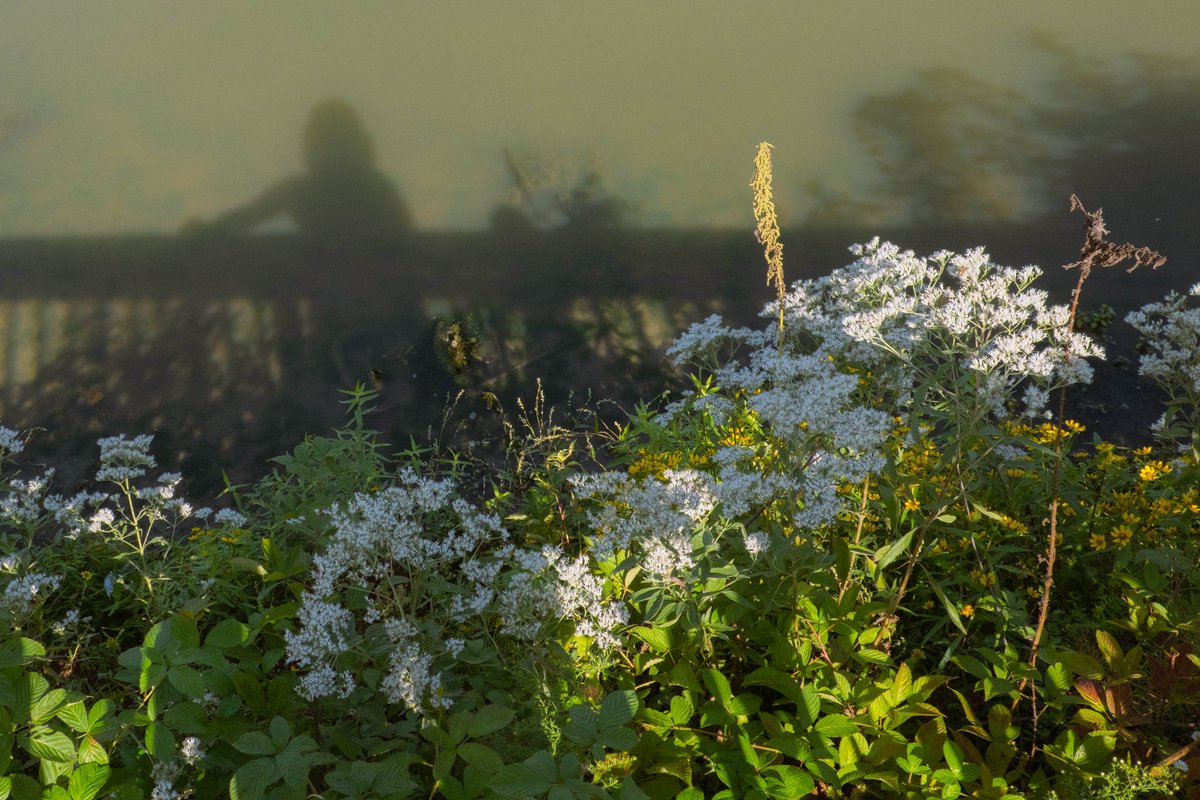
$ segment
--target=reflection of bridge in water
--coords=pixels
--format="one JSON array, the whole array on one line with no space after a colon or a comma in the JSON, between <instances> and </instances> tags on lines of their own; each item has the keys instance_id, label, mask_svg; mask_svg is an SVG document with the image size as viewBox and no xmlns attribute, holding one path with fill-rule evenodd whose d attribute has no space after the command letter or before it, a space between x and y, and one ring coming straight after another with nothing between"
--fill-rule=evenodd
<instances>
[{"instance_id":1,"label":"reflection of bridge in water","mask_svg":"<svg viewBox=\"0 0 1200 800\"><path fill-rule=\"evenodd\" d=\"M94 438L116 432L156 432L164 455L175 453L186 473L214 476L227 467L237 479L260 473L265 460L291 447L306 432L324 432L341 421L337 390L373 380L380 392L380 414L371 421L396 443L438 421L447 396L459 388L488 390L503 398L532 393L535 377L545 380L551 400L584 388L625 403L656 394L662 387L661 351L679 330L715 310L747 323L767 296L760 252L748 232L600 231L569 235L419 234L397 246L333 250L310 247L291 237L255 236L191 241L164 237L0 241L0 421L12 427L41 428L33 450L51 460L92 451ZM998 263L1065 263L1075 257L1078 225L1073 222L1053 228L974 228L889 232L895 241L922 252L988 243ZM847 263L846 245L868 237L854 230L785 233L787 277ZM1162 295L1162 282L1128 281L1108 297L1095 277L1084 306L1107 301L1122 310ZM1189 276L1163 272L1173 284L1188 285ZM1053 284L1066 285L1060 270L1046 269ZM1154 242L1170 256L1170 242Z\"/></svg>"}]
</instances>

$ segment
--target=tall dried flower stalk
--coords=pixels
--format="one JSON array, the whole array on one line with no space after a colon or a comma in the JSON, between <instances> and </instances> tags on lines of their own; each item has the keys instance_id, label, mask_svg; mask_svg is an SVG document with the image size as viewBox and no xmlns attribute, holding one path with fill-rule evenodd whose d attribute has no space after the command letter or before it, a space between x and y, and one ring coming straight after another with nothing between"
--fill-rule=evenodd
<instances>
[{"instance_id":1,"label":"tall dried flower stalk","mask_svg":"<svg viewBox=\"0 0 1200 800\"><path fill-rule=\"evenodd\" d=\"M784 276L782 253L783 249L775 206L773 200L771 150L774 146L763 141L758 146L754 164L755 170L751 186L754 193L753 210L756 222L756 237L763 248L768 267L766 279L768 286L776 286L779 303L779 325L781 346L784 323L784 312L783 303L786 287Z\"/></svg>"}]
</instances>

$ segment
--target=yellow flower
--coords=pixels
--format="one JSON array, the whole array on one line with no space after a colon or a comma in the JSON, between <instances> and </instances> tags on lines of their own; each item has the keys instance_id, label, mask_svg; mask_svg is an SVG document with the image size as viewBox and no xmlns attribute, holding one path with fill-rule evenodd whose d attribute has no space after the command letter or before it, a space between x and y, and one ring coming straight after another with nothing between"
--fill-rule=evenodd
<instances>
[{"instance_id":1,"label":"yellow flower","mask_svg":"<svg viewBox=\"0 0 1200 800\"><path fill-rule=\"evenodd\" d=\"M1074 420L1066 420L1063 425L1072 433L1078 434L1086 430L1085 426Z\"/></svg>"},{"instance_id":2,"label":"yellow flower","mask_svg":"<svg viewBox=\"0 0 1200 800\"><path fill-rule=\"evenodd\" d=\"M1089 539L1089 545L1095 550L1102 550L1106 545L1106 539L1104 535L1099 533L1092 533Z\"/></svg>"},{"instance_id":3,"label":"yellow flower","mask_svg":"<svg viewBox=\"0 0 1200 800\"><path fill-rule=\"evenodd\" d=\"M91 580L94 574L87 570L84 570L79 573L81 578L86 582Z\"/></svg>"},{"instance_id":4,"label":"yellow flower","mask_svg":"<svg viewBox=\"0 0 1200 800\"><path fill-rule=\"evenodd\" d=\"M1140 469L1139 474L1140 479L1147 482L1155 480L1171 472L1172 468L1170 464L1162 461L1149 461Z\"/></svg>"},{"instance_id":5,"label":"yellow flower","mask_svg":"<svg viewBox=\"0 0 1200 800\"><path fill-rule=\"evenodd\" d=\"M1119 525L1111 531L1112 538L1114 543L1122 547L1128 545L1133 536L1133 530L1127 525Z\"/></svg>"},{"instance_id":6,"label":"yellow flower","mask_svg":"<svg viewBox=\"0 0 1200 800\"><path fill-rule=\"evenodd\" d=\"M972 604L967 604L962 607L960 612L961 616L970 618L969 617L973 616L975 610Z\"/></svg>"},{"instance_id":7,"label":"yellow flower","mask_svg":"<svg viewBox=\"0 0 1200 800\"><path fill-rule=\"evenodd\" d=\"M922 606L924 610L931 610L934 606L934 602L931 600L926 600Z\"/></svg>"},{"instance_id":8,"label":"yellow flower","mask_svg":"<svg viewBox=\"0 0 1200 800\"><path fill-rule=\"evenodd\" d=\"M1143 446L1132 451L1132 454L1136 456L1143 456L1151 454L1151 447L1147 446Z\"/></svg>"},{"instance_id":9,"label":"yellow flower","mask_svg":"<svg viewBox=\"0 0 1200 800\"><path fill-rule=\"evenodd\" d=\"M903 506L906 510L910 511L914 511L919 510L920 506L919 502L911 498L904 500Z\"/></svg>"}]
</instances>

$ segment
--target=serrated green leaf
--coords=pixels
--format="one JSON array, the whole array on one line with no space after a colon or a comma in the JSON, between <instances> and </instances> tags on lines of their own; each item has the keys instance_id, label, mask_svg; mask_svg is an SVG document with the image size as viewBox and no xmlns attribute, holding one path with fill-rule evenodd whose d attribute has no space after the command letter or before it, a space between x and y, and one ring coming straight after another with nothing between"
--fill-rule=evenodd
<instances>
[{"instance_id":1,"label":"serrated green leaf","mask_svg":"<svg viewBox=\"0 0 1200 800\"><path fill-rule=\"evenodd\" d=\"M225 619L209 631L204 641L205 648L211 648L224 649L239 646L247 642L249 638L249 627L235 619Z\"/></svg>"},{"instance_id":2,"label":"serrated green leaf","mask_svg":"<svg viewBox=\"0 0 1200 800\"><path fill-rule=\"evenodd\" d=\"M622 690L612 692L603 699L600 706L598 723L601 728L609 728L623 725L631 721L635 716L639 703L635 692L631 690Z\"/></svg>"},{"instance_id":3,"label":"serrated green leaf","mask_svg":"<svg viewBox=\"0 0 1200 800\"><path fill-rule=\"evenodd\" d=\"M722 707L727 706L732 699L732 692L730 684L727 678L718 671L710 668L706 668L701 671L701 676L706 686L717 701Z\"/></svg>"},{"instance_id":4,"label":"serrated green leaf","mask_svg":"<svg viewBox=\"0 0 1200 800\"><path fill-rule=\"evenodd\" d=\"M773 800L799 800L811 794L816 785L809 774L796 766L779 765L781 766L770 766L762 771L767 780L767 796Z\"/></svg>"},{"instance_id":5,"label":"serrated green leaf","mask_svg":"<svg viewBox=\"0 0 1200 800\"><path fill-rule=\"evenodd\" d=\"M493 749L480 743L467 741L461 744L457 749L458 755L465 763L490 772L499 771L504 765L503 758Z\"/></svg>"},{"instance_id":6,"label":"serrated green leaf","mask_svg":"<svg viewBox=\"0 0 1200 800\"><path fill-rule=\"evenodd\" d=\"M60 731L53 731L42 728L37 728L30 734L24 746L33 756L44 761L67 762L74 762L76 755L76 749L72 739Z\"/></svg>"},{"instance_id":7,"label":"serrated green leaf","mask_svg":"<svg viewBox=\"0 0 1200 800\"><path fill-rule=\"evenodd\" d=\"M260 800L268 786L278 780L278 773L273 760L266 758L262 758L249 762L238 769L229 784L230 800Z\"/></svg>"},{"instance_id":8,"label":"serrated green leaf","mask_svg":"<svg viewBox=\"0 0 1200 800\"><path fill-rule=\"evenodd\" d=\"M908 549L915 531L910 531L886 547L880 549L875 556L875 561L877 569L884 569L892 563Z\"/></svg>"},{"instance_id":9,"label":"serrated green leaf","mask_svg":"<svg viewBox=\"0 0 1200 800\"><path fill-rule=\"evenodd\" d=\"M190 699L197 699L203 696L206 690L206 686L202 674L192 667L183 665L174 665L169 668L166 676L169 683L177 689L181 694Z\"/></svg>"},{"instance_id":10,"label":"serrated green leaf","mask_svg":"<svg viewBox=\"0 0 1200 800\"><path fill-rule=\"evenodd\" d=\"M1113 635L1107 631L1099 630L1095 630L1095 637L1097 644L1106 663L1111 666L1123 657L1123 651Z\"/></svg>"},{"instance_id":11,"label":"serrated green leaf","mask_svg":"<svg viewBox=\"0 0 1200 800\"><path fill-rule=\"evenodd\" d=\"M173 705L164 712L163 719L176 731L183 734L195 735L204 734L207 730L207 713L203 707L194 702L182 702Z\"/></svg>"},{"instance_id":12,"label":"serrated green leaf","mask_svg":"<svg viewBox=\"0 0 1200 800\"><path fill-rule=\"evenodd\" d=\"M251 731L243 734L235 740L233 745L236 750L248 755L273 755L277 752L271 737L259 731Z\"/></svg>"},{"instance_id":13,"label":"serrated green leaf","mask_svg":"<svg viewBox=\"0 0 1200 800\"><path fill-rule=\"evenodd\" d=\"M480 738L496 732L508 726L512 720L514 715L513 711L500 705L491 704L476 711L467 728L468 735L474 738Z\"/></svg>"},{"instance_id":14,"label":"serrated green leaf","mask_svg":"<svg viewBox=\"0 0 1200 800\"><path fill-rule=\"evenodd\" d=\"M601 730L595 739L596 743L610 750L623 752L631 750L638 745L638 737L633 731L625 727L615 727Z\"/></svg>"},{"instance_id":15,"label":"serrated green leaf","mask_svg":"<svg viewBox=\"0 0 1200 800\"><path fill-rule=\"evenodd\" d=\"M161 761L168 762L174 759L176 754L176 742L173 734L167 726L157 722L151 722L146 728L144 737L147 751Z\"/></svg>"},{"instance_id":16,"label":"serrated green leaf","mask_svg":"<svg viewBox=\"0 0 1200 800\"><path fill-rule=\"evenodd\" d=\"M540 751L521 763L508 765L498 772L492 788L502 796L521 798L531 796L539 796L547 792L558 779L557 765L548 751Z\"/></svg>"},{"instance_id":17,"label":"serrated green leaf","mask_svg":"<svg viewBox=\"0 0 1200 800\"><path fill-rule=\"evenodd\" d=\"M661 626L637 626L627 631L648 645L653 652L660 654L670 653L672 646L670 628Z\"/></svg>"},{"instance_id":18,"label":"serrated green leaf","mask_svg":"<svg viewBox=\"0 0 1200 800\"><path fill-rule=\"evenodd\" d=\"M690 720L695 711L692 703L688 696L684 695L679 695L671 698L670 705L670 717L673 723L680 726L686 725Z\"/></svg>"},{"instance_id":19,"label":"serrated green leaf","mask_svg":"<svg viewBox=\"0 0 1200 800\"><path fill-rule=\"evenodd\" d=\"M0 643L0 671L16 666L22 666L45 655L45 647L35 640L23 637L13 637Z\"/></svg>"},{"instance_id":20,"label":"serrated green leaf","mask_svg":"<svg viewBox=\"0 0 1200 800\"><path fill-rule=\"evenodd\" d=\"M86 733L89 729L89 721L85 703L81 700L65 704L58 710L56 716L70 728L77 733Z\"/></svg>"},{"instance_id":21,"label":"serrated green leaf","mask_svg":"<svg viewBox=\"0 0 1200 800\"><path fill-rule=\"evenodd\" d=\"M814 724L820 715L820 700L818 692L812 684L807 684L802 687L800 700L797 704L797 721L799 728L804 729Z\"/></svg>"},{"instance_id":22,"label":"serrated green leaf","mask_svg":"<svg viewBox=\"0 0 1200 800\"><path fill-rule=\"evenodd\" d=\"M821 735L832 738L849 736L858 732L858 726L847 716L840 714L833 714L820 718L814 726L814 730Z\"/></svg>"},{"instance_id":23,"label":"serrated green leaf","mask_svg":"<svg viewBox=\"0 0 1200 800\"><path fill-rule=\"evenodd\" d=\"M281 750L291 737L292 729L287 720L280 716L276 716L272 718L269 728L270 736L276 750Z\"/></svg>"},{"instance_id":24,"label":"serrated green leaf","mask_svg":"<svg viewBox=\"0 0 1200 800\"><path fill-rule=\"evenodd\" d=\"M107 765L94 763L80 764L73 772L69 780L68 793L72 800L93 800L105 786L110 776L110 770Z\"/></svg>"},{"instance_id":25,"label":"serrated green leaf","mask_svg":"<svg viewBox=\"0 0 1200 800\"><path fill-rule=\"evenodd\" d=\"M69 698L65 690L61 689L54 689L45 692L30 704L30 721L36 726L51 720L66 704Z\"/></svg>"}]
</instances>

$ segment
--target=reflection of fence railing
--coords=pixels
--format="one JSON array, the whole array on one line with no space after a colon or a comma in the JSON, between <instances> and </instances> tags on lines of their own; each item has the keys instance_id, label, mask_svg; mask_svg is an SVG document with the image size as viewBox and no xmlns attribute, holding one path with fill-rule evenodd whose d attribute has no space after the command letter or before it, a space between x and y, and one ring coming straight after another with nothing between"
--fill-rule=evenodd
<instances>
[{"instance_id":1,"label":"reflection of fence railing","mask_svg":"<svg viewBox=\"0 0 1200 800\"><path fill-rule=\"evenodd\" d=\"M661 349L686 325L718 310L744 325L767 298L756 241L746 232L618 231L571 234L418 234L392 247L319 249L290 237L254 236L204 240L153 238L0 241L0 421L15 427L41 426L65 445L109 433L157 431L182 453L210 453L214 466L277 454L307 431L326 430L338 421L337 390L373 379L381 392L379 425L397 441L435 421L448 393L465 386L503 395L531 391L535 377L543 379L552 394L588 388L624 402L661 387ZM1000 226L882 232L883 236L923 252L987 243L998 263L1055 265L1073 260L1077 233L1073 222L1057 228ZM790 246L789 277L802 277L847 262L846 245L869 238L868 233L835 229L783 233ZM1158 298L1165 287L1146 281L1108 291L1095 280L1088 302L1108 302L1119 311ZM473 352L459 368L437 351L447 331L435 318L461 319ZM1066 287L1065 272L1049 266L1047 278ZM1155 273L1182 285L1194 275ZM1184 244L1155 241L1168 254Z\"/></svg>"}]
</instances>

